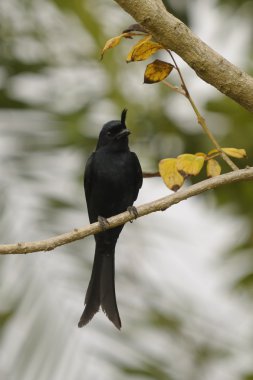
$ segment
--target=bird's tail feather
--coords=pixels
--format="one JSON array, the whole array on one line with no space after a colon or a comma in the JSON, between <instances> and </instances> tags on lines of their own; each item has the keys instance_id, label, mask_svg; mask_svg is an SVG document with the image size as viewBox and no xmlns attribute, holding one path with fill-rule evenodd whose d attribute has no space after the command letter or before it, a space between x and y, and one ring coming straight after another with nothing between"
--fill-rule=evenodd
<instances>
[{"instance_id":1,"label":"bird's tail feather","mask_svg":"<svg viewBox=\"0 0 253 380\"><path fill-rule=\"evenodd\" d=\"M88 323L99 310L100 306L111 322L119 329L121 328L121 322L117 306L115 288L115 284L114 251L114 247L107 248L107 250L101 250L99 243L97 243L91 277L85 299L85 308L78 324L78 327L82 327Z\"/></svg>"}]
</instances>

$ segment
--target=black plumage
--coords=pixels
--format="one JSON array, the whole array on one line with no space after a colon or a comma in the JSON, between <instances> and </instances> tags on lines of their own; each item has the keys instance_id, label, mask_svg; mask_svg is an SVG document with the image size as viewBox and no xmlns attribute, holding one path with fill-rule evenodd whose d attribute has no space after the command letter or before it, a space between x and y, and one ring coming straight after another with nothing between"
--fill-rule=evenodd
<instances>
[{"instance_id":1,"label":"black plumage","mask_svg":"<svg viewBox=\"0 0 253 380\"><path fill-rule=\"evenodd\" d=\"M103 218L107 218L125 211L132 206L138 195L139 190L142 185L142 172L140 164L136 154L130 151L128 144L128 136L130 132L126 127L125 121L126 115L126 110L122 110L121 120L114 120L107 123L102 127L96 148L89 158L86 165L84 179L84 186L89 218L91 223L95 222L99 219L102 224L107 221ZM124 225L104 231L94 236L96 243L95 255L92 272L85 299L85 307L79 322L78 326L81 327L87 324L99 310L100 306L107 316L119 330L121 326L121 322L117 306L114 281L115 273L114 259L116 243Z\"/></svg>"}]
</instances>

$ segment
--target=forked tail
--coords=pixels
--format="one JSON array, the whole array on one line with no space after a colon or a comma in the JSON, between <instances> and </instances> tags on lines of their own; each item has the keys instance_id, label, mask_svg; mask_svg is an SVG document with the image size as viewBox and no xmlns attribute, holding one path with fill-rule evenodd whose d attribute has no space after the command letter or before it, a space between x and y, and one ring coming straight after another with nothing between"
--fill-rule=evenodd
<instances>
[{"instance_id":1,"label":"forked tail","mask_svg":"<svg viewBox=\"0 0 253 380\"><path fill-rule=\"evenodd\" d=\"M114 257L115 245L107 248L101 248L99 243L97 241L92 272L86 295L85 300L85 307L77 327L82 327L88 323L99 310L100 306L111 322L119 329L121 328L121 322L116 301L115 286L115 276Z\"/></svg>"}]
</instances>

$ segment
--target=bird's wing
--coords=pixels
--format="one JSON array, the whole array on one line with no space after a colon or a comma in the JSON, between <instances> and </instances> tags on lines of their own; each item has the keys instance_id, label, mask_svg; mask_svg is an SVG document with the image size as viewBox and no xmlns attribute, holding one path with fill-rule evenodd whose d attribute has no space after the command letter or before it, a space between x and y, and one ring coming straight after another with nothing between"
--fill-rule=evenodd
<instances>
[{"instance_id":1,"label":"bird's wing","mask_svg":"<svg viewBox=\"0 0 253 380\"><path fill-rule=\"evenodd\" d=\"M87 204L89 205L89 199L92 191L93 175L93 164L95 152L94 154L94 151L88 159L85 167L84 178L84 187Z\"/></svg>"},{"instance_id":2,"label":"bird's wing","mask_svg":"<svg viewBox=\"0 0 253 380\"><path fill-rule=\"evenodd\" d=\"M135 170L136 185L135 189L134 200L136 200L138 195L139 190L142 186L143 181L142 168L141 168L139 160L137 156L134 152L131 152L132 160Z\"/></svg>"}]
</instances>

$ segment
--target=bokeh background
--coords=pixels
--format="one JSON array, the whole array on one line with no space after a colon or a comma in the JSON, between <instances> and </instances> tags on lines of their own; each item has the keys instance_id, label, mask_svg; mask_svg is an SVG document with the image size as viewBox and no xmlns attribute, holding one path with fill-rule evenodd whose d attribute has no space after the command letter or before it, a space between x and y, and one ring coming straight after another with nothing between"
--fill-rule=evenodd
<instances>
[{"instance_id":1,"label":"bokeh background","mask_svg":"<svg viewBox=\"0 0 253 380\"><path fill-rule=\"evenodd\" d=\"M98 313L92 322L80 331L77 327L90 274L94 249L93 237L59 248L52 252L0 257L0 379L5 380L149 379L164 380L253 380L253 221L252 183L241 183L216 190L174 206L166 212L147 216L125 226L117 246L116 273L117 298L123 325L122 331L118 332L102 313ZM159 160L186 152L209 151L212 147L200 129L187 101L161 84L143 85L143 73L147 62L125 64L125 58L132 42L127 40L100 60L100 52L106 40L118 34L134 21L114 1L22 0L0 0L0 210L0 242L5 243L43 239L88 224L82 181L85 160L94 148L100 128L106 121L117 118L124 107L128 108L128 126L132 130L131 147L138 154L144 171L156 171ZM252 25L253 1L233 0L168 0L165 5L191 27L193 31L216 50L249 73L253 74ZM236 163L241 167L253 164L253 128L251 115L201 80L177 57L191 93L221 145L246 148L248 158ZM170 193L159 178L145 179L137 204L153 200ZM177 77L172 73L171 81L177 85Z\"/></svg>"}]
</instances>

